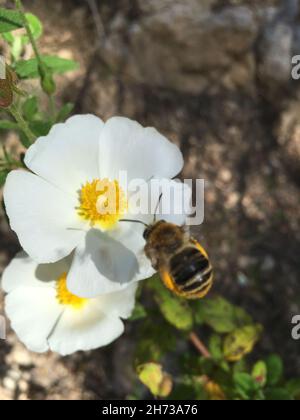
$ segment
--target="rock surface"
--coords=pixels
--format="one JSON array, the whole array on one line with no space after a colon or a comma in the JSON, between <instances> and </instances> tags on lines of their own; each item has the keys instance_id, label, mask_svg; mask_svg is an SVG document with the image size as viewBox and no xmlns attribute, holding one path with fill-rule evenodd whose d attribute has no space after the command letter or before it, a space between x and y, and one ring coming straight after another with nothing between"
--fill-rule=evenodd
<instances>
[{"instance_id":1,"label":"rock surface","mask_svg":"<svg viewBox=\"0 0 300 420\"><path fill-rule=\"evenodd\" d=\"M135 13L128 16L118 12L108 24L107 31L108 35L104 47L103 56L106 63L126 80L147 85L172 89L196 95L207 90L218 90L222 88L250 90L256 82L257 68L259 73L260 81L268 85L273 81L277 83L287 82L290 77L292 55L294 46L293 41L298 29L296 24L297 6L293 0L282 1L281 8L278 1L252 2L247 1L223 2L211 0L150 0L146 1L140 0L136 2Z\"/></svg>"}]
</instances>

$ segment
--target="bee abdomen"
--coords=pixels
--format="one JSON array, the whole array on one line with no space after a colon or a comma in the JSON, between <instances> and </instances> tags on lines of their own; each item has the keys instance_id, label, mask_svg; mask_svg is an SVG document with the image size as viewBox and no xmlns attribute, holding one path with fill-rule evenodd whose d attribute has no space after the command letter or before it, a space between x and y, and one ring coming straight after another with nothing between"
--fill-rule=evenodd
<instances>
[{"instance_id":1,"label":"bee abdomen","mask_svg":"<svg viewBox=\"0 0 300 420\"><path fill-rule=\"evenodd\" d=\"M211 287L212 277L212 269L208 258L195 247L189 247L184 249L171 258L170 264L171 274L176 285L179 290L189 295L198 294L204 292Z\"/></svg>"}]
</instances>

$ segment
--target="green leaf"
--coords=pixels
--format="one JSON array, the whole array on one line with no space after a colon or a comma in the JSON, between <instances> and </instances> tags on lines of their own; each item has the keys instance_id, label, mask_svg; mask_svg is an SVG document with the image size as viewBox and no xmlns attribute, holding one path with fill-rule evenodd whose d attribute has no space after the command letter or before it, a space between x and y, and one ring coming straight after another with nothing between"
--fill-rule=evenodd
<instances>
[{"instance_id":1,"label":"green leaf","mask_svg":"<svg viewBox=\"0 0 300 420\"><path fill-rule=\"evenodd\" d=\"M66 72L76 70L78 67L78 63L72 60L62 58L55 56L46 56L41 56L43 62L53 73L62 74ZM19 77L22 79L39 78L40 74L39 71L39 67L36 58L26 60L22 60L16 63L16 71Z\"/></svg>"},{"instance_id":2,"label":"green leaf","mask_svg":"<svg viewBox=\"0 0 300 420\"><path fill-rule=\"evenodd\" d=\"M42 35L43 31L43 27L42 23L37 16L36 16L31 13L26 13L26 17L33 36L36 41ZM29 43L30 41L27 35L23 35L22 38L23 45Z\"/></svg>"},{"instance_id":3,"label":"green leaf","mask_svg":"<svg viewBox=\"0 0 300 420\"><path fill-rule=\"evenodd\" d=\"M16 29L21 28L23 27L23 23L21 14L17 11L0 8L0 33L3 33L12 31Z\"/></svg>"},{"instance_id":4,"label":"green leaf","mask_svg":"<svg viewBox=\"0 0 300 420\"><path fill-rule=\"evenodd\" d=\"M238 392L244 399L250 399L252 395L258 388L258 387L251 375L250 375L246 373L235 373L233 377L234 382Z\"/></svg>"},{"instance_id":5,"label":"green leaf","mask_svg":"<svg viewBox=\"0 0 300 420\"><path fill-rule=\"evenodd\" d=\"M17 61L21 58L20 57L22 52L22 38L20 37L14 37L14 39L13 43L11 47L11 52L12 56L16 62Z\"/></svg>"},{"instance_id":6,"label":"green leaf","mask_svg":"<svg viewBox=\"0 0 300 420\"><path fill-rule=\"evenodd\" d=\"M22 110L24 116L26 120L31 121L32 121L38 112L38 102L36 97L35 96L31 96L23 103Z\"/></svg>"},{"instance_id":7,"label":"green leaf","mask_svg":"<svg viewBox=\"0 0 300 420\"><path fill-rule=\"evenodd\" d=\"M169 396L172 390L173 386L172 379L170 375L164 372L161 365L156 363L147 363L138 367L137 372L140 380L151 392L154 396L159 397L165 398Z\"/></svg>"},{"instance_id":8,"label":"green leaf","mask_svg":"<svg viewBox=\"0 0 300 420\"><path fill-rule=\"evenodd\" d=\"M5 41L10 45L14 44L13 43L15 38L13 34L9 32L5 32L7 33L2 33L2 36Z\"/></svg>"},{"instance_id":9,"label":"green leaf","mask_svg":"<svg viewBox=\"0 0 300 420\"><path fill-rule=\"evenodd\" d=\"M240 328L234 331L227 336L224 341L224 356L227 361L231 362L235 362L240 360L246 355L252 351L255 345L259 339L262 331L262 325L254 325Z\"/></svg>"},{"instance_id":10,"label":"green leaf","mask_svg":"<svg viewBox=\"0 0 300 420\"><path fill-rule=\"evenodd\" d=\"M222 341L221 337L215 334L214 334L210 337L209 344L209 350L214 359L221 359L223 358L223 354Z\"/></svg>"},{"instance_id":11,"label":"green leaf","mask_svg":"<svg viewBox=\"0 0 300 420\"><path fill-rule=\"evenodd\" d=\"M268 371L267 378L267 384L270 386L274 386L278 384L282 378L283 374L283 363L281 359L278 355L271 355L266 359L267 373Z\"/></svg>"},{"instance_id":12,"label":"green leaf","mask_svg":"<svg viewBox=\"0 0 300 420\"><path fill-rule=\"evenodd\" d=\"M20 131L19 134L21 144L26 148L29 148L31 146L31 142L23 131Z\"/></svg>"},{"instance_id":13,"label":"green leaf","mask_svg":"<svg viewBox=\"0 0 300 420\"><path fill-rule=\"evenodd\" d=\"M66 103L60 110L56 118L56 122L64 122L69 116L73 110L74 108L74 104L72 103Z\"/></svg>"},{"instance_id":14,"label":"green leaf","mask_svg":"<svg viewBox=\"0 0 300 420\"><path fill-rule=\"evenodd\" d=\"M289 381L288 381L285 386L286 389L290 395L294 400L300 400L300 379L293 379Z\"/></svg>"},{"instance_id":15,"label":"green leaf","mask_svg":"<svg viewBox=\"0 0 300 420\"><path fill-rule=\"evenodd\" d=\"M149 360L157 362L160 361L165 354L173 350L176 346L176 339L174 335L171 330L171 326L162 319L158 320L153 315L150 317L145 319L140 328L138 333L139 338L138 343L135 354L135 359L137 364L141 364L149 361Z\"/></svg>"},{"instance_id":16,"label":"green leaf","mask_svg":"<svg viewBox=\"0 0 300 420\"><path fill-rule=\"evenodd\" d=\"M196 322L202 324L200 323L205 323L215 330L218 333L229 333L242 326L252 324L252 320L250 316L242 309L231 304L226 300L221 297L215 297L215 298L198 301L196 304Z\"/></svg>"},{"instance_id":17,"label":"green leaf","mask_svg":"<svg viewBox=\"0 0 300 420\"><path fill-rule=\"evenodd\" d=\"M18 124L15 122L8 120L0 120L0 129L5 130L11 130L18 129Z\"/></svg>"},{"instance_id":18,"label":"green leaf","mask_svg":"<svg viewBox=\"0 0 300 420\"><path fill-rule=\"evenodd\" d=\"M50 130L52 125L51 122L47 121L33 121L29 123L30 128L35 135L36 137L45 136L49 133Z\"/></svg>"},{"instance_id":19,"label":"green leaf","mask_svg":"<svg viewBox=\"0 0 300 420\"><path fill-rule=\"evenodd\" d=\"M161 312L166 320L172 325L179 330L190 331L193 327L193 313L186 300L178 298L166 289L159 278L153 278L149 280L150 287L154 290L154 298L159 307Z\"/></svg>"},{"instance_id":20,"label":"green leaf","mask_svg":"<svg viewBox=\"0 0 300 420\"><path fill-rule=\"evenodd\" d=\"M130 318L130 321L134 321L142 319L146 317L147 315L147 313L143 305L139 303L137 303L132 314Z\"/></svg>"},{"instance_id":21,"label":"green leaf","mask_svg":"<svg viewBox=\"0 0 300 420\"><path fill-rule=\"evenodd\" d=\"M263 387L266 385L267 381L267 367L265 362L263 361L258 361L254 366L252 372L252 377L259 386Z\"/></svg>"},{"instance_id":22,"label":"green leaf","mask_svg":"<svg viewBox=\"0 0 300 420\"><path fill-rule=\"evenodd\" d=\"M178 379L174 385L173 393L169 396L171 400L208 400L208 395L204 388L204 381L195 376L183 375Z\"/></svg>"},{"instance_id":23,"label":"green leaf","mask_svg":"<svg viewBox=\"0 0 300 420\"><path fill-rule=\"evenodd\" d=\"M288 391L289 390L287 390L283 388L273 388L269 389L266 389L265 391L266 399L272 401L288 401L292 400L292 399Z\"/></svg>"},{"instance_id":24,"label":"green leaf","mask_svg":"<svg viewBox=\"0 0 300 420\"><path fill-rule=\"evenodd\" d=\"M6 171L1 171L0 174L0 188L4 186L8 172Z\"/></svg>"}]
</instances>

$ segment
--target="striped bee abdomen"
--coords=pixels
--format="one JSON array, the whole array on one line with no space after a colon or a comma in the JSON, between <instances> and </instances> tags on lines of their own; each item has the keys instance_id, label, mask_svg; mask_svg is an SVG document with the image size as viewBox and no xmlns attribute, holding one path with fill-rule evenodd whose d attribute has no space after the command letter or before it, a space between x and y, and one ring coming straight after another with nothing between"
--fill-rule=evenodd
<instances>
[{"instance_id":1,"label":"striped bee abdomen","mask_svg":"<svg viewBox=\"0 0 300 420\"><path fill-rule=\"evenodd\" d=\"M170 263L170 273L179 292L187 295L190 297L202 295L206 294L210 288L212 283L212 268L208 259L199 249L194 246L184 248L171 258Z\"/></svg>"}]
</instances>

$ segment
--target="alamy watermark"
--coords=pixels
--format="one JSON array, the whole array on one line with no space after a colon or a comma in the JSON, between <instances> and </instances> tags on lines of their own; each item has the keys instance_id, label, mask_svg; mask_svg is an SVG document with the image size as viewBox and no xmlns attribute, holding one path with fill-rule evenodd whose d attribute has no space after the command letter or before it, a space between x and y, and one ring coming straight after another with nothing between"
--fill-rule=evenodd
<instances>
[{"instance_id":1,"label":"alamy watermark","mask_svg":"<svg viewBox=\"0 0 300 420\"><path fill-rule=\"evenodd\" d=\"M204 220L204 197L205 181L202 179L187 179L182 182L180 180L158 179L152 179L147 182L142 179L132 179L128 182L128 175L126 171L120 171L117 184L108 180L102 180L98 182L96 188L99 193L99 197L96 204L97 211L100 215L117 214L122 205L121 201L124 197L118 191L119 186L125 194L127 202L127 207L131 216L134 216L137 220L146 216L153 215L154 219L156 215L160 218L176 216L186 216L186 225L193 226L202 224Z\"/></svg>"},{"instance_id":2,"label":"alamy watermark","mask_svg":"<svg viewBox=\"0 0 300 420\"><path fill-rule=\"evenodd\" d=\"M295 315L292 319L292 324L295 325L292 329L292 333L291 334L293 339L296 340L300 340L300 315Z\"/></svg>"},{"instance_id":3,"label":"alamy watermark","mask_svg":"<svg viewBox=\"0 0 300 420\"><path fill-rule=\"evenodd\" d=\"M299 80L300 78L300 55L296 55L292 57L292 71L291 73L293 80Z\"/></svg>"}]
</instances>

